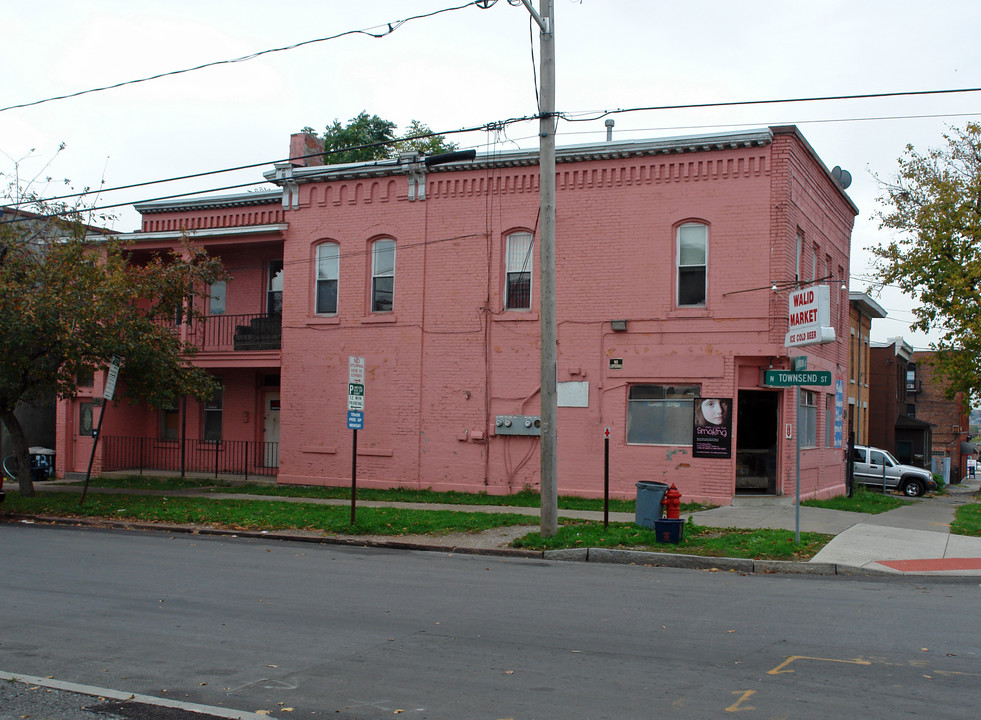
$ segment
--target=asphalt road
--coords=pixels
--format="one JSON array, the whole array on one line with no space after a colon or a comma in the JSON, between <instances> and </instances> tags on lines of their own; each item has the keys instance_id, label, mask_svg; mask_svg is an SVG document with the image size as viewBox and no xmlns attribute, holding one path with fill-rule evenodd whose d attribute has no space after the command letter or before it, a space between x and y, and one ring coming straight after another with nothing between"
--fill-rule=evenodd
<instances>
[{"instance_id":1,"label":"asphalt road","mask_svg":"<svg viewBox=\"0 0 981 720\"><path fill-rule=\"evenodd\" d=\"M285 718L445 718L449 719L650 718L826 718L830 717L973 718L981 701L981 632L977 618L979 587L976 579L800 577L589 564L120 531L0 523L0 671L195 704ZM0 719L23 717L4 701ZM51 720L76 720L72 714L33 715Z\"/></svg>"}]
</instances>

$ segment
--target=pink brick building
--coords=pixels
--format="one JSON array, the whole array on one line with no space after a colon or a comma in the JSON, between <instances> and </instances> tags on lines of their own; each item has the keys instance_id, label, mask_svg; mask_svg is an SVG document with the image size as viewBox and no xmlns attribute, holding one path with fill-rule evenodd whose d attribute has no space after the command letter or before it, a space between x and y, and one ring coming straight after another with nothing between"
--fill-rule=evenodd
<instances>
[{"instance_id":1,"label":"pink brick building","mask_svg":"<svg viewBox=\"0 0 981 720\"><path fill-rule=\"evenodd\" d=\"M358 486L428 488L505 494L538 485L539 339L537 234L539 197L537 151L508 151L429 168L418 157L367 165L279 167L266 175L283 190L140 206L144 228L133 236L141 253L168 246L185 227L195 241L222 257L233 279L213 290L209 318L190 329L204 350L195 360L220 376L225 390L209 403L161 413L117 403L106 416L98 467L109 469L171 463L178 448L192 444L200 471L273 473L281 484L350 484L353 443L347 420L349 356L365 358L364 426L358 433ZM707 136L566 147L557 152L558 477L560 494L602 495L604 430L611 429L611 488L619 496L632 497L638 479L676 483L685 499L727 504L738 494L793 495L796 481L796 430L801 412L801 496L837 495L844 487L843 452L834 432L848 363L848 255L855 207L795 127L781 127ZM813 285L830 286L830 319L837 341L787 350L788 292ZM58 470L78 471L90 441L81 431L98 411L86 395L60 408ZM693 420L702 398L722 398L728 415L724 440L709 457L693 457ZM791 355L807 357L807 370L831 372L832 386L764 388L763 370L789 368Z\"/></svg>"}]
</instances>

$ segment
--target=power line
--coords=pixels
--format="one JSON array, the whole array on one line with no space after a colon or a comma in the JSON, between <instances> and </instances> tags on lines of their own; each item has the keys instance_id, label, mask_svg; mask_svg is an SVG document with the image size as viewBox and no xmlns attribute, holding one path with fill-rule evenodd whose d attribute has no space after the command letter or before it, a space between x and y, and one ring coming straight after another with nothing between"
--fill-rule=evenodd
<instances>
[{"instance_id":1,"label":"power line","mask_svg":"<svg viewBox=\"0 0 981 720\"><path fill-rule=\"evenodd\" d=\"M408 22L462 9L478 3L469 2L461 6L450 7L363 29L345 31L334 35L304 41L290 45L258 51L241 57L210 62L187 68L165 72L150 76L99 87L0 108L0 112L34 106L55 101L73 98L88 94L101 92L181 74L189 73L211 67L248 61L264 55L292 50L308 45L335 40L347 36L361 34L380 39L390 34Z\"/></svg>"}]
</instances>

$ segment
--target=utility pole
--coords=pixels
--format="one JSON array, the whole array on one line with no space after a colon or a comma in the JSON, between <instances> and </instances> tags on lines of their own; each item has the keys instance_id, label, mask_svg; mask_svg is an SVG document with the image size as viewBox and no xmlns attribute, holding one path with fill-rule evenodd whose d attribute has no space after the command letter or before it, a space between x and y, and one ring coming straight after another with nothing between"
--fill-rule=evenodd
<instances>
[{"instance_id":1,"label":"utility pole","mask_svg":"<svg viewBox=\"0 0 981 720\"><path fill-rule=\"evenodd\" d=\"M540 37L540 71L541 77L540 100L540 210L541 216L540 263L541 380L541 509L541 536L550 538L557 533L557 338L555 276L555 126L555 65L554 0L540 0L541 17L537 19L542 30Z\"/></svg>"},{"instance_id":2,"label":"utility pole","mask_svg":"<svg viewBox=\"0 0 981 720\"><path fill-rule=\"evenodd\" d=\"M540 500L541 536L550 538L557 533L557 339L555 277L555 65L554 0L539 0L539 12L534 9L531 0L520 0L540 28L540 87L539 91L540 143L540 223L539 258L540 286L540 336L541 348L540 371L541 432L540 437ZM478 0L477 5L485 9L491 7L497 0Z\"/></svg>"}]
</instances>

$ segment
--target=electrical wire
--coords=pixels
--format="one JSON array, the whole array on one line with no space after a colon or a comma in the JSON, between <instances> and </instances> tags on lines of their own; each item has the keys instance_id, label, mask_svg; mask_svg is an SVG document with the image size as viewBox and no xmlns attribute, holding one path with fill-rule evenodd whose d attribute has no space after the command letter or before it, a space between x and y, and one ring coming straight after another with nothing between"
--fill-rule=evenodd
<instances>
[{"instance_id":1,"label":"electrical wire","mask_svg":"<svg viewBox=\"0 0 981 720\"><path fill-rule=\"evenodd\" d=\"M111 90L123 87L196 71L217 66L245 62L268 54L288 51L313 44L336 40L347 36L361 34L376 38L382 38L392 33L408 22L431 17L444 13L460 10L477 3L469 2L463 5L445 8L428 13L412 16L408 18L362 29L345 31L334 35L303 41L286 46L257 51L241 57L210 62L187 68L165 72L146 77L42 99L8 106L0 108L0 112L35 106L46 103L78 97L83 95ZM380 28L382 32L371 32Z\"/></svg>"}]
</instances>

